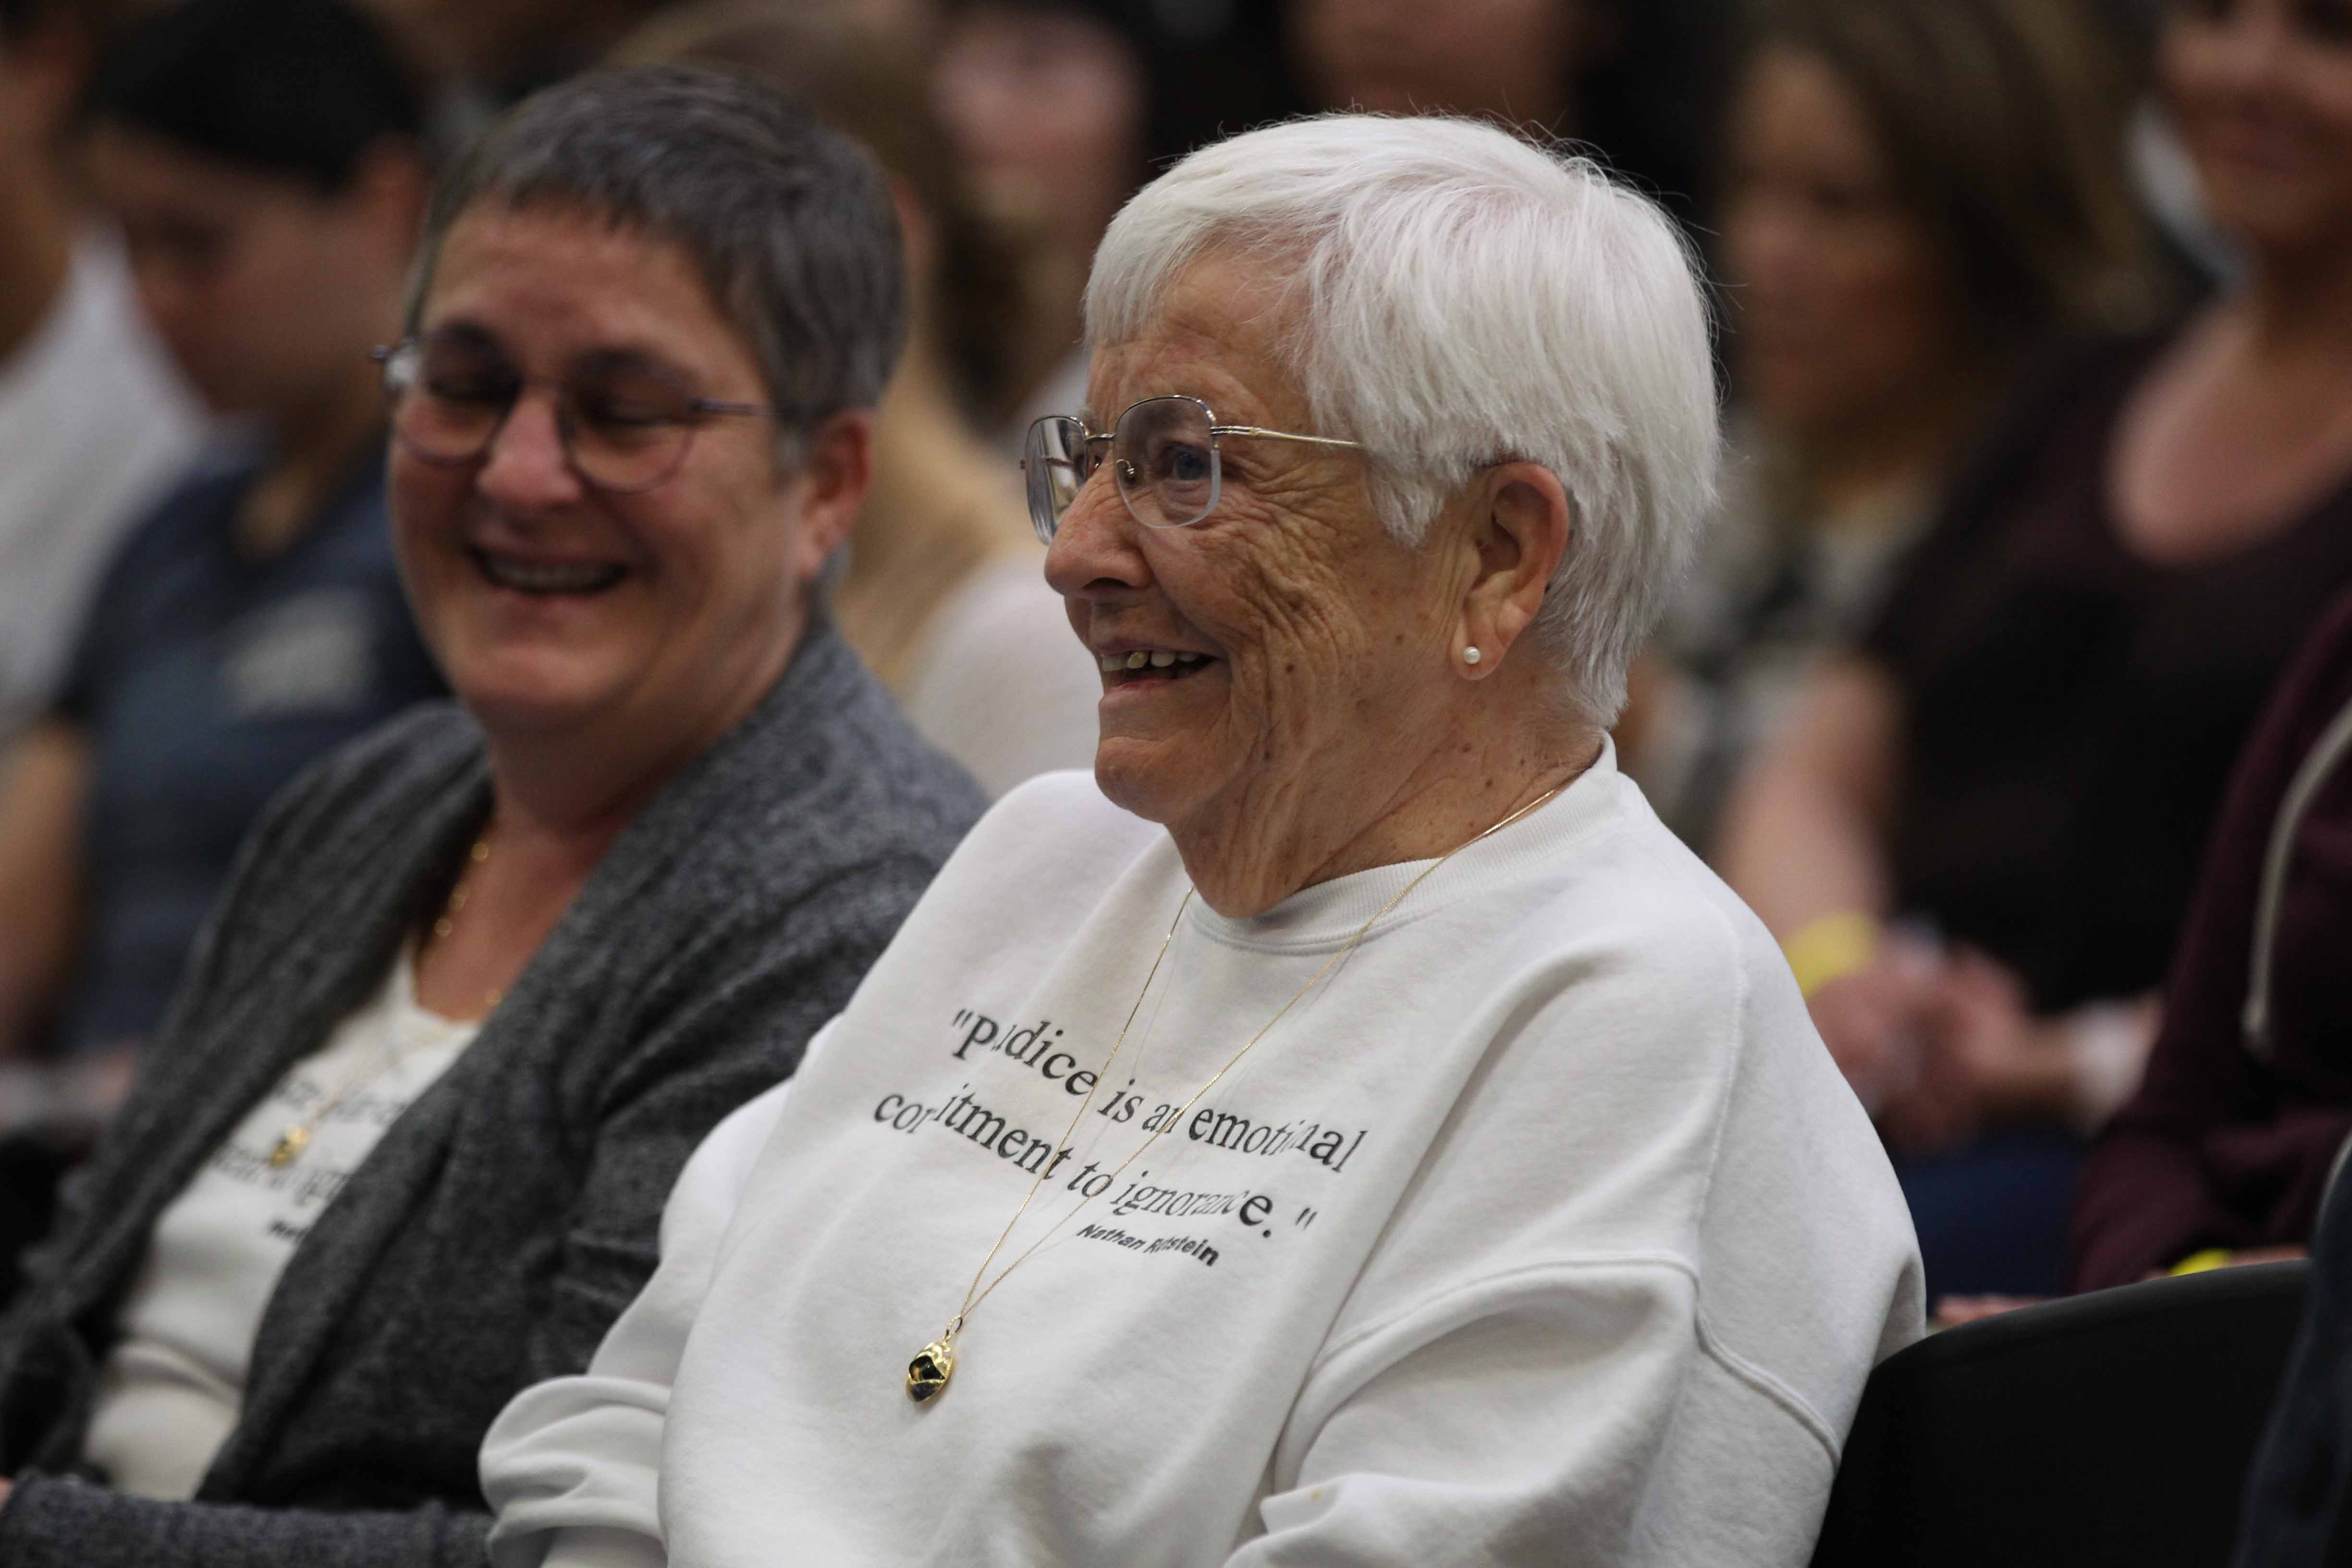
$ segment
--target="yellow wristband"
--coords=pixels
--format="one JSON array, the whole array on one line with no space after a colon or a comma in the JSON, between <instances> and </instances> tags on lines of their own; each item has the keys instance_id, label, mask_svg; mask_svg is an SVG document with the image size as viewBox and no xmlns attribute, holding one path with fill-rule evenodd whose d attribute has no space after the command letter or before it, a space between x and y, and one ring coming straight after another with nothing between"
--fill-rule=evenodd
<instances>
[{"instance_id":1,"label":"yellow wristband","mask_svg":"<svg viewBox=\"0 0 2352 1568\"><path fill-rule=\"evenodd\" d=\"M1808 922L1782 943L1784 954L1798 982L1801 994L1809 998L1826 984L1866 968L1876 956L1880 939L1879 924L1872 916L1855 910L1822 916Z\"/></svg>"},{"instance_id":2,"label":"yellow wristband","mask_svg":"<svg viewBox=\"0 0 2352 1568\"><path fill-rule=\"evenodd\" d=\"M2192 1274L2230 1266L2234 1260L2235 1254L2231 1248L2210 1247L2192 1253L2174 1265L2168 1272L2175 1276Z\"/></svg>"}]
</instances>

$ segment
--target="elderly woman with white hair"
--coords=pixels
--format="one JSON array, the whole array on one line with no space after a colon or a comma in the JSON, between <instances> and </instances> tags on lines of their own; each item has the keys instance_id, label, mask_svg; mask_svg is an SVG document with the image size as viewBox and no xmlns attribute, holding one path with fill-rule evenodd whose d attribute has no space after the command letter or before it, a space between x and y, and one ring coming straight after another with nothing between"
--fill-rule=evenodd
<instances>
[{"instance_id":1,"label":"elderly woman with white hair","mask_svg":"<svg viewBox=\"0 0 2352 1568\"><path fill-rule=\"evenodd\" d=\"M1602 727L1710 490L1717 437L1701 290L1670 223L1591 168L1470 122L1339 116L1263 130L1194 153L1134 198L1102 244L1087 297L1091 408L1032 433L1030 495L1052 582L1103 673L1096 771L1024 785L975 829L790 1086L745 1106L703 1143L669 1200L659 1270L583 1374L527 1389L500 1416L483 1451L499 1564L1292 1562L1803 1563L1868 1369L1920 1331L1917 1254L1890 1170L1763 927L1666 832L1617 768Z\"/></svg>"}]
</instances>

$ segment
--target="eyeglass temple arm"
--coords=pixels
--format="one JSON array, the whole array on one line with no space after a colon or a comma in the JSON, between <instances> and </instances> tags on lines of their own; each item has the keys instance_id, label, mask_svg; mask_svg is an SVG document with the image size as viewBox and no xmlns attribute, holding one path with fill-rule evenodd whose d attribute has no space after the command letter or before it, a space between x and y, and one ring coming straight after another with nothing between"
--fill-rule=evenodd
<instances>
[{"instance_id":1,"label":"eyeglass temple arm","mask_svg":"<svg viewBox=\"0 0 2352 1568\"><path fill-rule=\"evenodd\" d=\"M1212 425L1209 433L1213 436L1238 435L1362 450L1363 444L1354 440L1279 431L1252 426Z\"/></svg>"}]
</instances>

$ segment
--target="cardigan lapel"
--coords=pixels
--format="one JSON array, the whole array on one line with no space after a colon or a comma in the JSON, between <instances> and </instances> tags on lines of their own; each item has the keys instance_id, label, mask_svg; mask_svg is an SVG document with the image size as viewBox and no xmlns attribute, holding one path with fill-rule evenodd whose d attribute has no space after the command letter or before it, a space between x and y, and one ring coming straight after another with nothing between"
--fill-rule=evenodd
<instances>
[{"instance_id":1,"label":"cardigan lapel","mask_svg":"<svg viewBox=\"0 0 2352 1568\"><path fill-rule=\"evenodd\" d=\"M366 1195L357 1202L340 1194L320 1212L289 1260L258 1324L237 1424L215 1457L196 1496L200 1501L234 1499L278 1436L334 1331L345 1321L354 1297L373 1276L374 1261L400 1227L413 1218L418 1193L431 1183L443 1164L464 1107L477 1099L478 1084L492 1073L507 1041L494 1014L449 1068L390 1126L366 1159Z\"/></svg>"},{"instance_id":2,"label":"cardigan lapel","mask_svg":"<svg viewBox=\"0 0 2352 1568\"><path fill-rule=\"evenodd\" d=\"M111 1191L96 1195L90 1206L103 1226L53 1287L67 1301L58 1317L103 1336L110 1331L113 1307L145 1258L157 1221L240 1121L294 1063L320 1047L328 1033L381 978L410 924L421 879L436 867L452 860L487 799L486 774L477 758L469 787L451 791L433 812L390 825L367 858L374 875L350 873L280 930L260 933L256 957L233 963L226 975L232 992L212 1015L183 1021L193 1032L177 1032L141 1068L156 1081L155 1091L140 1093L140 1121L111 1132L153 1152Z\"/></svg>"},{"instance_id":3,"label":"cardigan lapel","mask_svg":"<svg viewBox=\"0 0 2352 1568\"><path fill-rule=\"evenodd\" d=\"M370 1184L391 1189L390 1203L329 1202L289 1260L257 1327L237 1425L216 1456L197 1495L203 1498L232 1492L259 1455L365 1273L368 1261L405 1208L412 1189L429 1177L454 1117L445 1095L475 1052L469 1048L414 1108L390 1129L368 1160ZM236 1081L236 1092L219 1092L193 1151L180 1150L164 1197L140 1226L142 1242L161 1212L288 1068L322 1047L330 1033L379 985L416 921L417 893L433 873L454 863L487 814L489 797L486 761L478 759L464 778L387 847L378 880L324 914L329 942L342 931L341 952L291 954L310 971L288 982L303 999L302 1016L271 1052L247 1052L260 1064Z\"/></svg>"},{"instance_id":4,"label":"cardigan lapel","mask_svg":"<svg viewBox=\"0 0 2352 1568\"><path fill-rule=\"evenodd\" d=\"M173 1039L141 1068L162 1081L165 1092L141 1096L146 1112L141 1123L121 1132L155 1153L123 1190L109 1194L112 1223L82 1256L78 1306L91 1306L118 1289L144 1251L156 1220L243 1117L294 1063L320 1047L327 1031L380 980L405 931L420 879L448 856L480 805L458 800L422 820L399 825L378 866L395 874L349 879L283 932L286 940L255 966L262 973L233 974L236 991L214 1016L194 1022L198 1036Z\"/></svg>"}]
</instances>

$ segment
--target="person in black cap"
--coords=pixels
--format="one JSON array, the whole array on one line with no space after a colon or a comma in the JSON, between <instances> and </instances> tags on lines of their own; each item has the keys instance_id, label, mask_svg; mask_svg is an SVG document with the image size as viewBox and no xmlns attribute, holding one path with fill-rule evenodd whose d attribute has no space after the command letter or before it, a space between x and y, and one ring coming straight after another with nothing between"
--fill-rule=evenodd
<instances>
[{"instance_id":1,"label":"person in black cap","mask_svg":"<svg viewBox=\"0 0 2352 1568\"><path fill-rule=\"evenodd\" d=\"M402 602L384 520L381 399L368 350L392 335L428 178L419 146L419 94L367 19L325 0L197 0L135 35L95 82L91 161L98 191L121 224L141 299L180 366L211 409L242 429L234 450L212 454L127 537L92 601L55 707L19 743L0 807L1 1048L83 1059L140 1045L158 1025L186 953L255 814L303 763L440 687Z\"/></svg>"}]
</instances>

